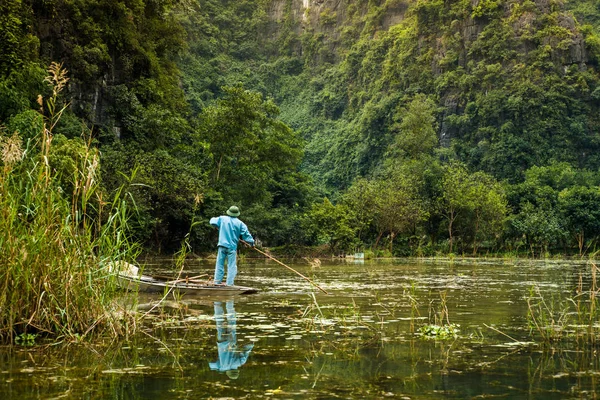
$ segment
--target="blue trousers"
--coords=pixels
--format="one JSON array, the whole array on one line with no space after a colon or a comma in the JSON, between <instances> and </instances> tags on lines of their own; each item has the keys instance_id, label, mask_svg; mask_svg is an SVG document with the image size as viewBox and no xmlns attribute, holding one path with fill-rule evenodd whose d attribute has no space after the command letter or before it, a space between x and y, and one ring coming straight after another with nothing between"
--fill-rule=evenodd
<instances>
[{"instance_id":1,"label":"blue trousers","mask_svg":"<svg viewBox=\"0 0 600 400\"><path fill-rule=\"evenodd\" d=\"M234 280L237 274L237 263L236 265L237 251L234 249L230 249L219 245L218 250L214 278L214 283L221 283L223 279L224 273L224 266L226 258L227 260L227 274L226 285L230 286L234 285Z\"/></svg>"}]
</instances>

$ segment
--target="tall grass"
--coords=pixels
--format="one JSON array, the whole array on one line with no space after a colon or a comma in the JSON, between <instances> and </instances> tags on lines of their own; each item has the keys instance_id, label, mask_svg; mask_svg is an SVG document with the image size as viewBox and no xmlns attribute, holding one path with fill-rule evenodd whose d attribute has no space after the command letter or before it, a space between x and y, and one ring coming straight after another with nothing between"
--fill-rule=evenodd
<instances>
[{"instance_id":1,"label":"tall grass","mask_svg":"<svg viewBox=\"0 0 600 400\"><path fill-rule=\"evenodd\" d=\"M594 260L598 253L595 253L589 263L590 269L589 279L585 280L582 274L579 278L579 282L574 296L564 299L558 295L544 297L538 287L531 288L530 293L527 298L528 310L527 318L531 332L538 334L543 343L548 344L571 338L579 343L595 344L600 336L600 301L598 279L598 267Z\"/></svg>"},{"instance_id":2,"label":"tall grass","mask_svg":"<svg viewBox=\"0 0 600 400\"><path fill-rule=\"evenodd\" d=\"M53 129L67 105L59 105L59 96L67 81L66 72L59 64L51 64L47 81L52 85L53 95L45 101L40 98L39 102L44 114L44 128L35 139L24 144L17 133L0 135L0 323L0 341L11 342L19 335L35 333L58 338L78 338L108 329L113 334L122 334L124 330L119 311L115 305L116 279L108 267L112 260L131 258L135 248L126 236L127 209L119 191L109 202L103 199L98 180L99 154L87 141L76 141L78 156L72 158L73 176L62 176L52 167L53 151ZM65 193L63 186L73 188L71 193Z\"/></svg>"}]
</instances>

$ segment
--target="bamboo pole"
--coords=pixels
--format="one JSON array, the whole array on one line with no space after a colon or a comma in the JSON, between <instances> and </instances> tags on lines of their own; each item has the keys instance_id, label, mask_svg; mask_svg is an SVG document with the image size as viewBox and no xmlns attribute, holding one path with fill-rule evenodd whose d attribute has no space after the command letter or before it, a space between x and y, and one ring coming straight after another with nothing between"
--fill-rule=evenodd
<instances>
[{"instance_id":1,"label":"bamboo pole","mask_svg":"<svg viewBox=\"0 0 600 400\"><path fill-rule=\"evenodd\" d=\"M254 246L252 246L243 240L239 240L247 246L252 248L261 254L281 265L297 274L298 275L323 292L323 293L327 294L329 293L315 283L310 279L299 272L280 261L268 254L260 250Z\"/></svg>"}]
</instances>

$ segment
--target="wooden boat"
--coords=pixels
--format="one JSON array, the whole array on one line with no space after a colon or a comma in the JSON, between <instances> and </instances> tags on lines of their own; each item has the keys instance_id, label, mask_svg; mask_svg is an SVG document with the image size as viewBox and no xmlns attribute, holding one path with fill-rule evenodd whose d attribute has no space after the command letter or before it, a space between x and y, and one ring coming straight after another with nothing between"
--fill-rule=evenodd
<instances>
[{"instance_id":1,"label":"wooden boat","mask_svg":"<svg viewBox=\"0 0 600 400\"><path fill-rule=\"evenodd\" d=\"M208 295L214 295L251 294L259 291L255 288L233 285L234 286L218 285L206 282L204 283L199 282L171 281L166 281L157 279L150 276L142 275L137 277L119 274L119 285L122 289L144 292L151 292L162 293L166 290L172 289L181 294Z\"/></svg>"},{"instance_id":2,"label":"wooden boat","mask_svg":"<svg viewBox=\"0 0 600 400\"><path fill-rule=\"evenodd\" d=\"M218 285L209 282L205 282L192 279L166 280L139 274L136 266L122 262L120 266L126 266L119 268L118 276L118 283L120 287L126 290L145 292L163 293L167 290L171 289L179 294L208 295L220 296L224 295L245 294L251 294L259 291L255 288L233 285L234 286Z\"/></svg>"}]
</instances>

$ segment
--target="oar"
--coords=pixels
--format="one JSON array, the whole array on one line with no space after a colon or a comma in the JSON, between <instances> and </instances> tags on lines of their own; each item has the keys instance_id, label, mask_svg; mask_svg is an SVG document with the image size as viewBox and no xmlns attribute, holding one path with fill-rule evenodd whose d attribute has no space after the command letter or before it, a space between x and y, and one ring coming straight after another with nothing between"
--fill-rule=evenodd
<instances>
[{"instance_id":1,"label":"oar","mask_svg":"<svg viewBox=\"0 0 600 400\"><path fill-rule=\"evenodd\" d=\"M310 279L299 272L278 260L273 257L267 253L263 252L254 246L252 246L243 240L240 239L241 242L257 251L258 252L263 255L292 271L306 280L314 286L323 292L323 293L327 294L329 293L315 283Z\"/></svg>"}]
</instances>

